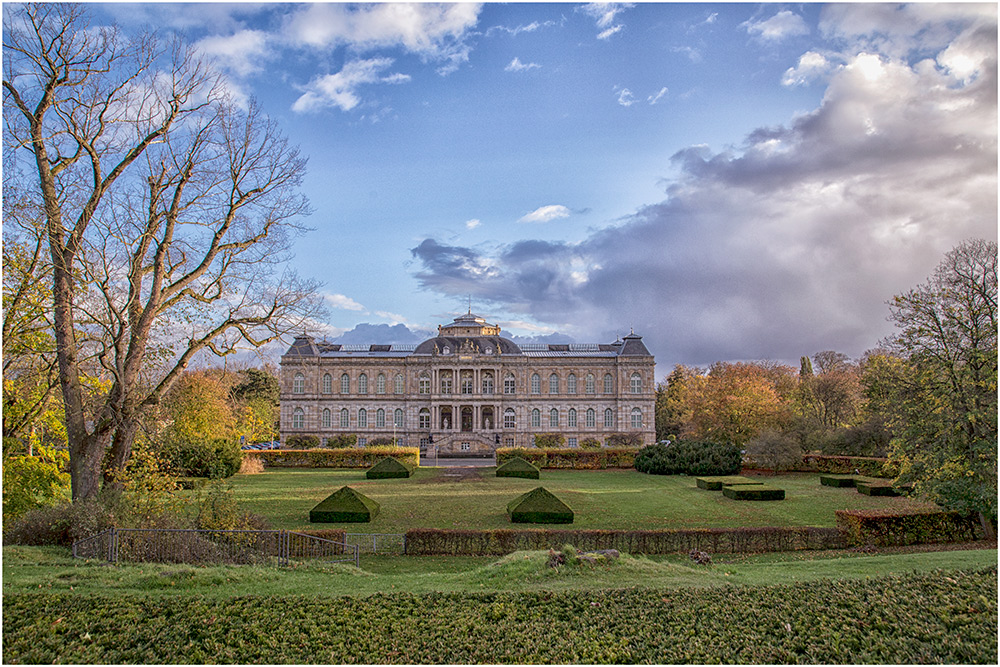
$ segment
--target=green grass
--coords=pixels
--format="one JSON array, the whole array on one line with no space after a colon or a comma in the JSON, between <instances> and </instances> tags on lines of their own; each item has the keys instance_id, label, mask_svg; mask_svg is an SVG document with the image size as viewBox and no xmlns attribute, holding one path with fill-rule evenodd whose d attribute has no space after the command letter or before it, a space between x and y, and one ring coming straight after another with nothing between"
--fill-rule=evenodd
<instances>
[{"instance_id":1,"label":"green grass","mask_svg":"<svg viewBox=\"0 0 1000 667\"><path fill-rule=\"evenodd\" d=\"M663 589L741 585L755 586L826 579L852 579L944 569L980 569L997 564L997 550L976 550L878 555L846 554L842 552L805 552L752 556L717 555L711 566L697 566L684 556L650 557L623 557L620 562L606 565L551 568L546 565L547 552L518 552L502 557L363 556L360 569L347 565L312 565L287 568L252 566L196 566L156 564L134 564L111 566L96 562L74 561L66 548L4 547L3 554L3 595L34 592L57 593L73 597L95 595L153 596L195 595L222 598L243 595L278 595L365 596L388 592L429 593L436 592L601 590L634 587Z\"/></svg>"},{"instance_id":2,"label":"green grass","mask_svg":"<svg viewBox=\"0 0 1000 667\"><path fill-rule=\"evenodd\" d=\"M574 509L574 523L564 528L629 530L703 527L712 528L767 526L835 526L835 509L869 509L888 510L931 509L935 506L904 497L868 497L853 489L821 486L816 474L792 474L752 478L786 490L786 499L779 503L746 503L698 490L694 477L646 475L633 470L576 471L544 470L540 480L495 477L495 468L480 468L474 479L458 481L444 475L449 469L421 467L408 479L366 480L364 470L294 469L272 469L255 475L238 475L230 479L237 497L246 508L268 518L275 528L307 529L309 510L333 491L347 484L381 504L381 514L369 524L341 524L352 532L402 533L411 528L462 529L513 528L505 511L507 502L541 484Z\"/></svg>"}]
</instances>

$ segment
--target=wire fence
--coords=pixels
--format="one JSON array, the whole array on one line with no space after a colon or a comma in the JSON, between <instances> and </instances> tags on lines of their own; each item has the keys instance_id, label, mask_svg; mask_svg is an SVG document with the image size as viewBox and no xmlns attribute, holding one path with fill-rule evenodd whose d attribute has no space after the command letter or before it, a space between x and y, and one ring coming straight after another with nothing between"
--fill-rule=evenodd
<instances>
[{"instance_id":1,"label":"wire fence","mask_svg":"<svg viewBox=\"0 0 1000 667\"><path fill-rule=\"evenodd\" d=\"M356 533L346 533L345 542L358 548L360 553L389 555L394 554L402 555L406 553L406 543L405 534L378 534Z\"/></svg>"},{"instance_id":2,"label":"wire fence","mask_svg":"<svg viewBox=\"0 0 1000 667\"><path fill-rule=\"evenodd\" d=\"M293 562L352 563L358 567L361 549L358 545L335 541L286 530L213 530L191 529L123 529L113 528L73 543L73 557L105 560L112 563L129 562L183 563L192 564L252 564L288 566Z\"/></svg>"}]
</instances>

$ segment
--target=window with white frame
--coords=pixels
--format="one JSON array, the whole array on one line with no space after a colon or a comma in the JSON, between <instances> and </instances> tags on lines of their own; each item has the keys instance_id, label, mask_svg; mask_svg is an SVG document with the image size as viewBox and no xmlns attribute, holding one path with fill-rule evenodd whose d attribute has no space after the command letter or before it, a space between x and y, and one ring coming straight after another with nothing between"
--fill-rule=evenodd
<instances>
[{"instance_id":1,"label":"window with white frame","mask_svg":"<svg viewBox=\"0 0 1000 667\"><path fill-rule=\"evenodd\" d=\"M516 382L514 376L511 374L507 374L504 378L504 394L510 395L515 394L516 388Z\"/></svg>"},{"instance_id":2,"label":"window with white frame","mask_svg":"<svg viewBox=\"0 0 1000 667\"><path fill-rule=\"evenodd\" d=\"M397 409L394 410L393 416L394 426L398 429L404 428L404 413L402 409Z\"/></svg>"},{"instance_id":3,"label":"window with white frame","mask_svg":"<svg viewBox=\"0 0 1000 667\"><path fill-rule=\"evenodd\" d=\"M633 373L630 378L630 392L633 394L638 394L642 393L642 379L640 373Z\"/></svg>"},{"instance_id":4,"label":"window with white frame","mask_svg":"<svg viewBox=\"0 0 1000 667\"><path fill-rule=\"evenodd\" d=\"M567 421L567 426L573 428L577 427L577 412L575 408L571 408L568 412Z\"/></svg>"},{"instance_id":5,"label":"window with white frame","mask_svg":"<svg viewBox=\"0 0 1000 667\"><path fill-rule=\"evenodd\" d=\"M322 385L321 390L323 394L328 394L332 393L332 379L331 375L327 373L323 375L322 381Z\"/></svg>"},{"instance_id":6,"label":"window with white frame","mask_svg":"<svg viewBox=\"0 0 1000 667\"><path fill-rule=\"evenodd\" d=\"M585 380L585 388L586 394L595 394L595 379L593 374L587 374Z\"/></svg>"},{"instance_id":7,"label":"window with white frame","mask_svg":"<svg viewBox=\"0 0 1000 667\"><path fill-rule=\"evenodd\" d=\"M586 428L594 428L596 421L596 414L594 409L588 408L586 412Z\"/></svg>"},{"instance_id":8,"label":"window with white frame","mask_svg":"<svg viewBox=\"0 0 1000 667\"><path fill-rule=\"evenodd\" d=\"M332 424L331 413L330 409L324 409L322 413L322 426L325 428L330 428Z\"/></svg>"},{"instance_id":9,"label":"window with white frame","mask_svg":"<svg viewBox=\"0 0 1000 667\"><path fill-rule=\"evenodd\" d=\"M340 410L340 428L349 428L350 424L349 417L349 411L346 407Z\"/></svg>"},{"instance_id":10,"label":"window with white frame","mask_svg":"<svg viewBox=\"0 0 1000 667\"><path fill-rule=\"evenodd\" d=\"M473 394L474 384L472 373L468 371L463 371L460 376L460 392L464 395L469 395Z\"/></svg>"},{"instance_id":11,"label":"window with white frame","mask_svg":"<svg viewBox=\"0 0 1000 667\"><path fill-rule=\"evenodd\" d=\"M376 394L386 394L386 378L384 374L378 373L376 380Z\"/></svg>"},{"instance_id":12,"label":"window with white frame","mask_svg":"<svg viewBox=\"0 0 1000 667\"><path fill-rule=\"evenodd\" d=\"M643 425L642 413L640 408L634 408L631 412L631 428L636 429L640 429Z\"/></svg>"},{"instance_id":13,"label":"window with white frame","mask_svg":"<svg viewBox=\"0 0 1000 667\"><path fill-rule=\"evenodd\" d=\"M504 428L516 428L516 418L515 411L510 408L505 410L503 417L503 424Z\"/></svg>"},{"instance_id":14,"label":"window with white frame","mask_svg":"<svg viewBox=\"0 0 1000 667\"><path fill-rule=\"evenodd\" d=\"M405 391L405 385L404 376L401 374L397 374L394 379L394 394L403 394Z\"/></svg>"},{"instance_id":15,"label":"window with white frame","mask_svg":"<svg viewBox=\"0 0 1000 667\"><path fill-rule=\"evenodd\" d=\"M494 375L490 372L484 372L481 383L482 387L482 393L488 395L493 395L495 390L494 381Z\"/></svg>"},{"instance_id":16,"label":"window with white frame","mask_svg":"<svg viewBox=\"0 0 1000 667\"><path fill-rule=\"evenodd\" d=\"M577 438L575 437L569 437L568 440L568 446L572 448L574 448L578 446Z\"/></svg>"},{"instance_id":17,"label":"window with white frame","mask_svg":"<svg viewBox=\"0 0 1000 667\"><path fill-rule=\"evenodd\" d=\"M559 394L559 379L557 374L553 373L549 377L549 385L548 390L549 394Z\"/></svg>"},{"instance_id":18,"label":"window with white frame","mask_svg":"<svg viewBox=\"0 0 1000 667\"><path fill-rule=\"evenodd\" d=\"M359 446L363 446L367 444L367 438L363 437L358 437L357 443Z\"/></svg>"},{"instance_id":19,"label":"window with white frame","mask_svg":"<svg viewBox=\"0 0 1000 667\"><path fill-rule=\"evenodd\" d=\"M366 374L362 373L358 379L358 394L368 394L368 378Z\"/></svg>"},{"instance_id":20,"label":"window with white frame","mask_svg":"<svg viewBox=\"0 0 1000 667\"><path fill-rule=\"evenodd\" d=\"M613 376L609 373L604 375L603 384L603 394L610 394L614 392L613 385Z\"/></svg>"},{"instance_id":21,"label":"window with white frame","mask_svg":"<svg viewBox=\"0 0 1000 667\"><path fill-rule=\"evenodd\" d=\"M342 373L340 380L340 394L346 394L350 393L350 376L346 373Z\"/></svg>"},{"instance_id":22,"label":"window with white frame","mask_svg":"<svg viewBox=\"0 0 1000 667\"><path fill-rule=\"evenodd\" d=\"M301 373L297 373L293 378L292 389L293 394L304 394L304 377Z\"/></svg>"},{"instance_id":23,"label":"window with white frame","mask_svg":"<svg viewBox=\"0 0 1000 667\"><path fill-rule=\"evenodd\" d=\"M430 377L426 376L420 376L418 382L418 394L430 394L431 382Z\"/></svg>"},{"instance_id":24,"label":"window with white frame","mask_svg":"<svg viewBox=\"0 0 1000 667\"><path fill-rule=\"evenodd\" d=\"M367 412L365 408L358 409L358 428L367 428L368 426Z\"/></svg>"},{"instance_id":25,"label":"window with white frame","mask_svg":"<svg viewBox=\"0 0 1000 667\"><path fill-rule=\"evenodd\" d=\"M540 410L536 408L531 411L530 417L531 421L531 427L540 427Z\"/></svg>"},{"instance_id":26,"label":"window with white frame","mask_svg":"<svg viewBox=\"0 0 1000 667\"><path fill-rule=\"evenodd\" d=\"M568 377L567 382L567 393L572 394L577 394L577 378L575 374L571 373Z\"/></svg>"},{"instance_id":27,"label":"window with white frame","mask_svg":"<svg viewBox=\"0 0 1000 667\"><path fill-rule=\"evenodd\" d=\"M549 417L549 424L550 428L557 428L559 424L559 417L557 409L554 408L550 410Z\"/></svg>"},{"instance_id":28,"label":"window with white frame","mask_svg":"<svg viewBox=\"0 0 1000 667\"><path fill-rule=\"evenodd\" d=\"M536 373L531 376L530 381L530 394L540 394L540 376Z\"/></svg>"},{"instance_id":29,"label":"window with white frame","mask_svg":"<svg viewBox=\"0 0 1000 667\"><path fill-rule=\"evenodd\" d=\"M604 413L604 427L609 429L614 427L614 414L612 408L607 408Z\"/></svg>"},{"instance_id":30,"label":"window with white frame","mask_svg":"<svg viewBox=\"0 0 1000 667\"><path fill-rule=\"evenodd\" d=\"M421 429L430 429L430 411L426 408L424 408L419 411L418 416L418 427Z\"/></svg>"},{"instance_id":31,"label":"window with white frame","mask_svg":"<svg viewBox=\"0 0 1000 667\"><path fill-rule=\"evenodd\" d=\"M292 428L297 429L304 429L304 412L302 408L297 408L293 411L292 420Z\"/></svg>"},{"instance_id":32,"label":"window with white frame","mask_svg":"<svg viewBox=\"0 0 1000 667\"><path fill-rule=\"evenodd\" d=\"M442 394L451 394L453 387L453 379L450 371L446 372L442 372L440 380L440 390Z\"/></svg>"}]
</instances>

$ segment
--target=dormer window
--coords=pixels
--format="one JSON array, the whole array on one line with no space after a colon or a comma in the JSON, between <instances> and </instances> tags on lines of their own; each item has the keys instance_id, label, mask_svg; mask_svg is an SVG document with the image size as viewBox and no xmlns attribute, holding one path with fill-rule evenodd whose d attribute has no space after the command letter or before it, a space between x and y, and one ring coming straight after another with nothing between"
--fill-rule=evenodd
<instances>
[{"instance_id":1,"label":"dormer window","mask_svg":"<svg viewBox=\"0 0 1000 667\"><path fill-rule=\"evenodd\" d=\"M450 347L448 346L444 346L442 352L445 355L449 355L450 353Z\"/></svg>"}]
</instances>

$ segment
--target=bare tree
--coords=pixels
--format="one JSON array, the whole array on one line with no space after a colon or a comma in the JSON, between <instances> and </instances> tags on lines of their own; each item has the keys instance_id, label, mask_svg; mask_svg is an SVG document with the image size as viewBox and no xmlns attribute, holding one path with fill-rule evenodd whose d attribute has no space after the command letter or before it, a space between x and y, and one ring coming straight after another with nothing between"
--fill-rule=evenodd
<instances>
[{"instance_id":1,"label":"bare tree","mask_svg":"<svg viewBox=\"0 0 1000 667\"><path fill-rule=\"evenodd\" d=\"M4 18L4 68L5 148L12 145L32 159L31 193L43 208L52 276L53 326L70 451L73 500L91 497L99 491L102 470L114 472L128 461L142 411L157 403L196 354L204 350L223 356L242 346L261 346L292 330L315 311L314 287L281 270L297 220L309 207L298 189L306 162L255 105L243 111L228 101L218 76L181 44L161 45L154 34L125 35L113 27L92 28L80 6L40 3L10 10ZM81 381L81 335L100 341L95 353L111 387L96 410L87 411ZM148 373L152 361L165 361L154 377Z\"/></svg>"}]
</instances>

